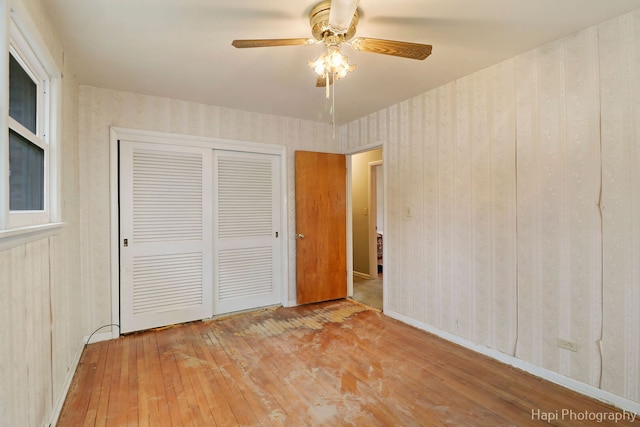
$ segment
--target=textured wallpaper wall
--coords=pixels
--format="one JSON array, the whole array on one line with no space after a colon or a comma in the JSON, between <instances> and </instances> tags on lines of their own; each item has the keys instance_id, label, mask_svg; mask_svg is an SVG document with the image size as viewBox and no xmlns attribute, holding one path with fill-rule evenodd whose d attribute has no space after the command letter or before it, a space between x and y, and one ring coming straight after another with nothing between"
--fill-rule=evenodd
<instances>
[{"instance_id":1,"label":"textured wallpaper wall","mask_svg":"<svg viewBox=\"0 0 640 427\"><path fill-rule=\"evenodd\" d=\"M79 196L77 119L78 115L78 86L71 63L64 60L63 48L39 0L22 0L24 7L62 74L60 139L56 148L60 159L60 196L61 219L65 224L57 235L11 248L0 252L0 322L5 326L0 333L0 377L2 384L0 388L0 424L10 426L47 426L55 406L63 403L65 387L73 373L74 365L84 334L81 307L79 219L80 215ZM0 7L0 20L2 28L8 28L9 9L5 1Z\"/></svg>"},{"instance_id":2,"label":"textured wallpaper wall","mask_svg":"<svg viewBox=\"0 0 640 427\"><path fill-rule=\"evenodd\" d=\"M638 188L640 149L640 12L634 12L524 54L348 124L340 130L344 150L383 141L387 192L387 248L388 310L637 402L640 398L640 243L640 198ZM557 348L557 337L577 342L578 352Z\"/></svg>"},{"instance_id":3,"label":"textured wallpaper wall","mask_svg":"<svg viewBox=\"0 0 640 427\"><path fill-rule=\"evenodd\" d=\"M603 363L602 387L640 402L640 186L640 72L640 13L636 12L604 24L598 27L601 87L602 122L601 126L602 158L603 269L603 280L605 287L603 294Z\"/></svg>"}]
</instances>

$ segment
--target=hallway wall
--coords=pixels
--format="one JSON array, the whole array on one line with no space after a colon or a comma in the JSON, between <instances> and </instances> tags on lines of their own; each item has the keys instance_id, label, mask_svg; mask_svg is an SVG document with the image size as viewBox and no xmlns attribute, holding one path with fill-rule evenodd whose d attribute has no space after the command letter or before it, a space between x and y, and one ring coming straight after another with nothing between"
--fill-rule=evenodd
<instances>
[{"instance_id":1,"label":"hallway wall","mask_svg":"<svg viewBox=\"0 0 640 427\"><path fill-rule=\"evenodd\" d=\"M352 164L351 168L352 180L352 209L353 259L353 267L354 271L368 276L370 271L369 258L369 223L371 212L369 212L369 162L382 161L382 150L378 149L355 154L351 158Z\"/></svg>"}]
</instances>

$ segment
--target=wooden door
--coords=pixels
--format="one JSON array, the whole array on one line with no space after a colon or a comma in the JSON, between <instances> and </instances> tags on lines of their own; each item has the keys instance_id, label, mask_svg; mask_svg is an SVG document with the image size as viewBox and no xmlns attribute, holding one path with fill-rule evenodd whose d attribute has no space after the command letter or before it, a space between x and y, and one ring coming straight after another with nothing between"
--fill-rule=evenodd
<instances>
[{"instance_id":1,"label":"wooden door","mask_svg":"<svg viewBox=\"0 0 640 427\"><path fill-rule=\"evenodd\" d=\"M296 255L297 303L302 304L343 298L347 297L346 234L346 157L340 154L336 154L296 151L295 156L296 175L295 179L296 209Z\"/></svg>"}]
</instances>

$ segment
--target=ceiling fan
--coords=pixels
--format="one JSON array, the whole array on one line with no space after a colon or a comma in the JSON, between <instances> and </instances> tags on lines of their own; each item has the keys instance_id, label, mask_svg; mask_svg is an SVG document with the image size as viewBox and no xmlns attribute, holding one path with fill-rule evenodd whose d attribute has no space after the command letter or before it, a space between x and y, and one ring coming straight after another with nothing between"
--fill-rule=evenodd
<instances>
[{"instance_id":1,"label":"ceiling fan","mask_svg":"<svg viewBox=\"0 0 640 427\"><path fill-rule=\"evenodd\" d=\"M419 60L425 60L431 53L432 45L398 41L359 37L354 37L358 22L358 0L324 0L315 5L312 9L309 16L313 38L265 39L233 40L232 45L237 48L244 48L325 44L327 51L316 60L307 62L309 66L317 73L318 77L316 86L328 88L334 80L344 78L347 74L355 69L355 65L349 65L347 57L343 55L340 49L343 43L359 51L383 54Z\"/></svg>"}]
</instances>

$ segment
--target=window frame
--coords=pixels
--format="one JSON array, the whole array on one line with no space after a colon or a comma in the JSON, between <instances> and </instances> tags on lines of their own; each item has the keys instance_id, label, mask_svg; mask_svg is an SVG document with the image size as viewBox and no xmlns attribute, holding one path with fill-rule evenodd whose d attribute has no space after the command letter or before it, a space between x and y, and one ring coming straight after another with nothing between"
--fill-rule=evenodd
<instances>
[{"instance_id":1,"label":"window frame","mask_svg":"<svg viewBox=\"0 0 640 427\"><path fill-rule=\"evenodd\" d=\"M60 140L61 86L62 76L38 29L34 24L22 2L18 0L0 0L0 12L6 11L7 32L0 32L0 44L2 51L0 61L0 78L5 89L5 94L0 101L0 126L4 135L0 138L0 250L55 234L62 225L59 206L60 188L60 171L57 146ZM10 211L9 164L9 128L44 151L44 191L43 210L29 211ZM35 134L9 115L9 60L10 54L34 81L37 88L36 130Z\"/></svg>"},{"instance_id":2,"label":"window frame","mask_svg":"<svg viewBox=\"0 0 640 427\"><path fill-rule=\"evenodd\" d=\"M43 150L43 191L43 210L9 210L9 228L41 224L48 222L50 217L49 202L50 196L49 179L49 146L48 121L49 113L49 93L48 89L50 80L40 62L34 62L33 52L24 52L26 40L15 41L23 37L21 33L16 34L12 32L9 47L9 53L36 85L36 129L35 134L8 114L7 119L7 128L37 147Z\"/></svg>"}]
</instances>

